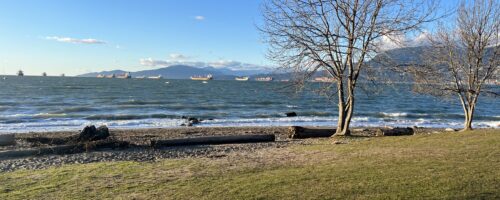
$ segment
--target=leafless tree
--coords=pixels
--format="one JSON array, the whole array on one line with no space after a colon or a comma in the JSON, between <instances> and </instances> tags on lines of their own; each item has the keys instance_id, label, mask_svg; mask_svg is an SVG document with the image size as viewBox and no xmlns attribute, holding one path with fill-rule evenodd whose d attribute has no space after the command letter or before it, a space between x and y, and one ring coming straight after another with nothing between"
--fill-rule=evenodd
<instances>
[{"instance_id":1,"label":"leafless tree","mask_svg":"<svg viewBox=\"0 0 500 200\"><path fill-rule=\"evenodd\" d=\"M410 71L415 82L414 87L417 92L426 93L438 96L444 96L457 95L463 108L465 119L463 130L471 130L474 113L478 99L481 93L488 93L497 95L493 90L489 91L485 86L489 82L493 83L498 77L500 61L500 53L499 49L500 35L500 9L499 2L495 0L476 0L468 2L462 1L458 9L455 22L447 26L441 24L438 31L429 38L432 47L424 56L424 64L411 67Z\"/></svg>"},{"instance_id":2,"label":"leafless tree","mask_svg":"<svg viewBox=\"0 0 500 200\"><path fill-rule=\"evenodd\" d=\"M263 10L264 24L260 29L264 35L264 39L269 46L268 58L274 61L285 70L295 72L297 78L296 82L298 86L304 86L304 82L316 73L322 71L336 81L325 85L325 89L333 91L338 98L338 123L335 135L349 135L349 128L355 105L355 91L361 72L367 70L365 62L379 51L382 37L392 38L391 36L404 34L416 30L424 23L434 19L433 11L436 6L435 1L417 0L269 0L264 5Z\"/></svg>"}]
</instances>

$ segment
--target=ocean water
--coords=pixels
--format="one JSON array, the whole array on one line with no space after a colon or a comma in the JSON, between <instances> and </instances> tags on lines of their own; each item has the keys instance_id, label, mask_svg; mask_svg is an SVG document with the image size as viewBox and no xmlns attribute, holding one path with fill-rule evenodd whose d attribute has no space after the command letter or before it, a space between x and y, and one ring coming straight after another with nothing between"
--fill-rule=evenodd
<instances>
[{"instance_id":1,"label":"ocean water","mask_svg":"<svg viewBox=\"0 0 500 200\"><path fill-rule=\"evenodd\" d=\"M189 80L112 79L85 78L69 77L17 77L9 76L4 80L0 78L0 133L80 130L83 126L91 124L99 125L104 124L112 128L145 128L178 127L186 121L180 117L185 116L200 118L204 121L194 126L287 126L292 125L335 126L337 109L335 102L330 102L325 98L311 92L296 93L294 89L282 82L261 82L249 81L245 82L212 80L207 83ZM461 128L463 121L462 110L457 99L444 100L429 96L412 94L408 85L401 84L393 86L383 86L382 90L376 93L361 92L356 95L357 99L352 126L403 126L448 127ZM498 98L481 96L475 117L474 127L500 127L500 102ZM285 112L295 111L299 117L286 117Z\"/></svg>"}]
</instances>

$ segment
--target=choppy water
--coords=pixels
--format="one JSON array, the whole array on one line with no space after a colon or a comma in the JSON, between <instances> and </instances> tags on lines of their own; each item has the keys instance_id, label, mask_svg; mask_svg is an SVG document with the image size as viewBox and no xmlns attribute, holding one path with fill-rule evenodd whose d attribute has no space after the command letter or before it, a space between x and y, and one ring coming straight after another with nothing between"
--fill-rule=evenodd
<instances>
[{"instance_id":1,"label":"choppy water","mask_svg":"<svg viewBox=\"0 0 500 200\"><path fill-rule=\"evenodd\" d=\"M275 82L264 82L210 81L205 84L199 81L183 80L112 79L61 77L8 77L4 80L0 78L0 133L63 130L78 130L89 124L105 124L113 128L179 127L184 121L180 116L190 116L207 119L195 126L269 126L308 125L331 126L336 124L336 105L322 97L308 93L295 94L292 89L283 89L287 83ZM371 94L358 94L352 126L393 126L460 127L463 121L462 110L457 100L445 101L428 96L416 95L411 92L406 84L395 87L387 87L381 93ZM475 127L500 127L500 101L492 97L480 97L474 123ZM299 117L285 117L284 112L294 111L298 113Z\"/></svg>"}]
</instances>

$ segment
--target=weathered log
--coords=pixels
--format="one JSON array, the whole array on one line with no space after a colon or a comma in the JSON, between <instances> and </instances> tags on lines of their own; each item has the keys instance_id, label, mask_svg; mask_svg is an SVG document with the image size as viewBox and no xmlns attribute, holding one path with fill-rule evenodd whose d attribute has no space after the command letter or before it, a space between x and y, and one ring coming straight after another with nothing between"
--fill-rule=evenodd
<instances>
[{"instance_id":1,"label":"weathered log","mask_svg":"<svg viewBox=\"0 0 500 200\"><path fill-rule=\"evenodd\" d=\"M385 129L381 129L377 130L376 135L377 136L396 136L409 135L413 135L414 133L414 129L412 128L406 127L408 128L397 128Z\"/></svg>"},{"instance_id":2,"label":"weathered log","mask_svg":"<svg viewBox=\"0 0 500 200\"><path fill-rule=\"evenodd\" d=\"M13 134L0 134L0 146L4 146L15 145L15 135Z\"/></svg>"},{"instance_id":3,"label":"weathered log","mask_svg":"<svg viewBox=\"0 0 500 200\"><path fill-rule=\"evenodd\" d=\"M308 128L297 126L290 126L288 130L288 137L292 139L302 139L307 138L326 137L330 137L335 133L335 129L328 129L312 128Z\"/></svg>"},{"instance_id":4,"label":"weathered log","mask_svg":"<svg viewBox=\"0 0 500 200\"><path fill-rule=\"evenodd\" d=\"M275 141L275 135L268 134L266 135L242 135L220 136L209 136L193 138L172 139L162 140L151 140L151 146L156 148L166 146L177 146L200 145L210 145L221 144L244 143L250 143L267 142L271 142Z\"/></svg>"},{"instance_id":5,"label":"weathered log","mask_svg":"<svg viewBox=\"0 0 500 200\"><path fill-rule=\"evenodd\" d=\"M41 137L29 137L24 139L27 142L38 144L58 145L63 145L67 143L72 140L72 137L63 138L59 138Z\"/></svg>"},{"instance_id":6,"label":"weathered log","mask_svg":"<svg viewBox=\"0 0 500 200\"><path fill-rule=\"evenodd\" d=\"M129 146L129 142L119 141L99 141L95 142L82 143L73 145L62 145L50 147L47 147L32 149L15 150L3 151L0 152L0 160L10 159L17 158L33 156L45 155L52 154L68 154L85 152L93 150L108 149L125 148Z\"/></svg>"}]
</instances>

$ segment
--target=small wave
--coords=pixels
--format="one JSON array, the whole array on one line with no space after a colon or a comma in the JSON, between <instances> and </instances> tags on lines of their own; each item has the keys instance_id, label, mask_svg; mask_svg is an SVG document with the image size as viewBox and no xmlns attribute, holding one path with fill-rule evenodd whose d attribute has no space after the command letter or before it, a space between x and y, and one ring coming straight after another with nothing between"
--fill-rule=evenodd
<instances>
[{"instance_id":1,"label":"small wave","mask_svg":"<svg viewBox=\"0 0 500 200\"><path fill-rule=\"evenodd\" d=\"M130 120L139 119L158 118L178 118L177 116L162 114L139 115L127 114L120 114L118 115L94 115L86 117L83 119L90 120Z\"/></svg>"},{"instance_id":2,"label":"small wave","mask_svg":"<svg viewBox=\"0 0 500 200\"><path fill-rule=\"evenodd\" d=\"M76 106L78 107L74 107L64 108L58 111L52 112L50 113L53 114L62 114L67 113L80 112L97 111L97 109L90 107L80 106Z\"/></svg>"},{"instance_id":3,"label":"small wave","mask_svg":"<svg viewBox=\"0 0 500 200\"><path fill-rule=\"evenodd\" d=\"M61 117L65 117L68 115L65 113L37 113L39 114L34 114L33 117L36 118L50 118Z\"/></svg>"},{"instance_id":4,"label":"small wave","mask_svg":"<svg viewBox=\"0 0 500 200\"><path fill-rule=\"evenodd\" d=\"M380 115L390 117L403 117L408 116L408 113L403 112L399 113L401 112L392 113L380 112Z\"/></svg>"},{"instance_id":5,"label":"small wave","mask_svg":"<svg viewBox=\"0 0 500 200\"><path fill-rule=\"evenodd\" d=\"M168 103L169 102L157 101L152 101L136 100L128 100L130 101L122 102L117 103L117 105L160 105Z\"/></svg>"},{"instance_id":6,"label":"small wave","mask_svg":"<svg viewBox=\"0 0 500 200\"><path fill-rule=\"evenodd\" d=\"M496 128L500 128L500 121L477 121L475 125L477 125L479 127ZM474 123L472 124L474 125Z\"/></svg>"}]
</instances>

